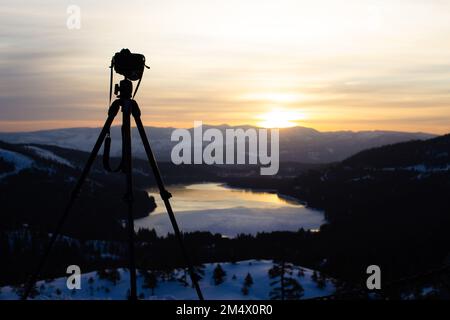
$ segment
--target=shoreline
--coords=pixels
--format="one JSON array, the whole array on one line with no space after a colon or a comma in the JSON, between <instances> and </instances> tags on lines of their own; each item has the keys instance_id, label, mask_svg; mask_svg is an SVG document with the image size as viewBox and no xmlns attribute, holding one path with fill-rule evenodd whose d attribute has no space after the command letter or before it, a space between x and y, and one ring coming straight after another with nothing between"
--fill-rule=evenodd
<instances>
[{"instance_id":1,"label":"shoreline","mask_svg":"<svg viewBox=\"0 0 450 320\"><path fill-rule=\"evenodd\" d=\"M303 205L307 208L323 212L323 210L321 209L315 208L308 206L307 202L298 198L294 196L285 194L280 192L276 189L261 188L255 187L242 187L229 185L226 181L225 183L221 184L226 188L231 189L248 191L253 192L268 193L275 194L281 199Z\"/></svg>"}]
</instances>

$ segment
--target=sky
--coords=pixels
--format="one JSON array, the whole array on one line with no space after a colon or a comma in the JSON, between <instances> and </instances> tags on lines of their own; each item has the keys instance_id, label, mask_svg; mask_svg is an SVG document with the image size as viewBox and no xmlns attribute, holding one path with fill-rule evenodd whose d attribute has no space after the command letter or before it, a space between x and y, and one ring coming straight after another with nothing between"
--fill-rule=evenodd
<instances>
[{"instance_id":1,"label":"sky","mask_svg":"<svg viewBox=\"0 0 450 320\"><path fill-rule=\"evenodd\" d=\"M142 110L144 123L151 126L192 127L194 121L212 124L248 124L270 127L300 125L324 131L347 130L388 130L450 133L450 1L440 0L211 0L118 1L56 0L2 0L0 6L0 131L23 131L82 126L97 127L103 124L108 109L109 64L113 54L123 48L144 54L151 69L146 71L136 98ZM80 29L69 29L67 9L71 4L80 7Z\"/></svg>"}]
</instances>

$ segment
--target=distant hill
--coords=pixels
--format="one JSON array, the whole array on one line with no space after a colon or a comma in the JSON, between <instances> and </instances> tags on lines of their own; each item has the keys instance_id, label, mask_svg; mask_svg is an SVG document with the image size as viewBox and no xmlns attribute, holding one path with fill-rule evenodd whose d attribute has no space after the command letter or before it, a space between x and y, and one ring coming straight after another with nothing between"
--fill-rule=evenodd
<instances>
[{"instance_id":1,"label":"distant hill","mask_svg":"<svg viewBox=\"0 0 450 320\"><path fill-rule=\"evenodd\" d=\"M296 197L306 202L310 206L323 209L330 225L323 227L323 235L330 256L328 268L334 271L338 270L349 277L357 276L364 266L377 263L384 270L389 270L389 276L400 277L440 266L449 258L450 228L450 134L423 141L414 141L390 145L363 151L339 163L301 174L279 188L280 192Z\"/></svg>"},{"instance_id":2,"label":"distant hill","mask_svg":"<svg viewBox=\"0 0 450 320\"><path fill-rule=\"evenodd\" d=\"M375 209L375 203L383 207L391 200L397 208L399 202L406 201L405 208L414 202L413 209L418 209L418 203L424 202L424 206L431 207L438 204L450 206L445 195L446 190L450 190L450 134L422 141L412 141L383 146L363 151L341 162L304 172L283 188L286 193L293 194L306 201L311 205L323 208L339 206L339 211L332 210L328 214L329 218L336 219L355 217L355 218ZM376 215L379 217L384 214L386 209ZM397 215L404 214L402 209ZM428 216L436 213L427 212ZM355 205L361 206L359 211ZM370 207L366 206L370 203Z\"/></svg>"},{"instance_id":3,"label":"distant hill","mask_svg":"<svg viewBox=\"0 0 450 320\"><path fill-rule=\"evenodd\" d=\"M69 198L70 193L81 172L81 162L87 158L84 152L67 150L55 147L47 148L41 145L18 145L8 144L0 141L0 198L2 217L0 221L0 230L15 228L23 225L38 226L52 230L64 207ZM106 175L100 169L100 164L98 161L92 169L92 173L86 181L79 198L73 209L72 217L63 230L69 234L77 235L81 238L120 238L122 227L121 220L125 218L126 208L122 200L123 194L123 181L119 175ZM134 213L136 217L147 216L155 207L154 199L141 189L135 188L135 208ZM51 150L56 148L61 150Z\"/></svg>"},{"instance_id":4,"label":"distant hill","mask_svg":"<svg viewBox=\"0 0 450 320\"><path fill-rule=\"evenodd\" d=\"M423 141L412 141L384 146L363 151L347 159L342 163L346 166L357 167L388 168L410 168L418 170L432 170L447 169L450 164L450 134Z\"/></svg>"},{"instance_id":5,"label":"distant hill","mask_svg":"<svg viewBox=\"0 0 450 320\"><path fill-rule=\"evenodd\" d=\"M12 144L0 141L0 198L2 218L0 222L0 230L19 227L24 224L42 226L51 230L67 200L89 156L88 152L60 147L40 144ZM102 239L116 236L126 209L122 200L124 192L124 175L119 173L107 173L103 168L101 155L95 161L72 215L75 219L63 229L68 233L81 238ZM230 179L259 175L259 166L246 166L175 165L167 162L159 162L159 167L163 178L168 188L172 184L208 182L225 182ZM135 215L140 218L147 215L155 208L155 202L144 190L157 186L147 160L133 159L133 180L135 188ZM295 163L287 163L279 170L279 177L288 176L318 166ZM110 158L113 166L119 163L119 158ZM114 227L97 228L101 224L105 226L110 224Z\"/></svg>"},{"instance_id":6,"label":"distant hill","mask_svg":"<svg viewBox=\"0 0 450 320\"><path fill-rule=\"evenodd\" d=\"M254 177L244 178L232 182L232 186L249 188L256 187L277 189L279 193L299 199L310 207L323 210L327 221L320 229L317 250L326 256L327 261L323 267L328 272L347 279L362 280L365 275L365 268L372 264L380 265L384 279L398 279L422 273L430 269L439 268L450 261L450 177L450 134L425 140L416 140L387 145L362 151L340 162L315 167L301 173L294 178L279 179L271 177Z\"/></svg>"},{"instance_id":7,"label":"distant hill","mask_svg":"<svg viewBox=\"0 0 450 320\"><path fill-rule=\"evenodd\" d=\"M387 145L359 152L343 161L326 165L305 165L286 163L281 167L292 166L283 176L263 177L251 172L251 167L175 166L169 163L160 163L166 182L218 181L233 182L237 186L277 189L280 193L300 199L310 206L324 210L328 222L317 232L307 233L299 231L293 239L285 238L280 234L258 235L267 242L253 243L254 239L243 237L235 241L249 241L246 245L236 242L236 247L224 252L222 245L210 246L212 238L194 243L208 243L207 251L203 246L204 258L218 257L225 252L229 260L238 250L244 250L246 259L257 257L267 258L266 253L278 252L281 239L291 239L282 243L285 249L292 245L289 254L302 265L313 263L326 273L346 280L365 281L367 277L365 271L368 265L375 264L381 266L383 282L419 274L442 265L450 260L450 197L450 161L449 156L450 134L421 141L417 140ZM10 242L1 233L8 235L11 230L27 229L31 226L40 226L46 236L51 229L88 154L82 151L38 144L12 144L0 142L0 202L2 206L2 218L0 222L0 244ZM120 221L122 214L123 176L105 176L99 159L94 166L92 175L70 219L64 229L64 234L83 239L123 240L125 235ZM142 209L151 204L142 189L152 184L145 160L135 160L134 165L138 202ZM1 266L9 276L18 274L18 266L27 266L20 254L14 264ZM157 254L173 252L164 247ZM24 244L18 241L17 248L24 248ZM218 236L217 241L231 241ZM0 256L9 251L2 249ZM145 249L145 253L157 251ZM139 210L146 215L148 210ZM161 243L149 241L151 245ZM218 248L213 254L211 248Z\"/></svg>"},{"instance_id":8,"label":"distant hill","mask_svg":"<svg viewBox=\"0 0 450 320\"><path fill-rule=\"evenodd\" d=\"M289 161L305 163L327 163L340 161L363 150L384 145L413 140L422 140L434 137L434 135L420 132L412 133L389 131L361 131L357 132L349 131L321 132L307 127L293 127L280 130L280 161ZM66 129L60 129L30 132L0 133L0 140L12 143L32 143L58 146L85 151L90 151L100 131L100 128L70 128ZM174 128L147 127L146 130L157 158L161 161L169 161L172 148L176 143L169 140ZM120 156L120 127L116 126L112 128L111 132L113 140L111 155ZM132 131L133 149L136 156L144 158L145 154L137 131L134 127ZM214 127L222 130L240 128L247 129L253 127L249 126L234 127L225 125ZM205 130L212 126L203 125Z\"/></svg>"}]
</instances>

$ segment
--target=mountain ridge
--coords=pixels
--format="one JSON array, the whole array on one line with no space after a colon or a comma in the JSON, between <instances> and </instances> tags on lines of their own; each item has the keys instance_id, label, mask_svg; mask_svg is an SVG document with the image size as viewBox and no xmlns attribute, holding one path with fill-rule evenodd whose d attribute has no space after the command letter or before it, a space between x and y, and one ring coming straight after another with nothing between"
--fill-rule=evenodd
<instances>
[{"instance_id":1,"label":"mountain ridge","mask_svg":"<svg viewBox=\"0 0 450 320\"><path fill-rule=\"evenodd\" d=\"M311 128L299 126L280 129L280 162L291 161L305 163L327 163L341 161L363 150L388 144L413 140L422 140L436 137L435 135L421 132L413 133L397 131L385 131L381 130L365 131L326 131L322 132ZM100 131L100 128L91 128L79 127L75 128L57 129L28 132L4 133L0 132L0 140L10 143L32 143L48 145L52 145L86 151L90 151ZM158 160L169 162L172 148L179 142L170 140L171 133L176 129L172 127L146 127L146 131ZM120 139L120 126L113 126L111 130L112 141L111 156L121 156ZM145 153L136 128L132 128L132 135L133 149L137 158L145 158ZM222 130L240 128L244 129L259 128L252 126L216 126L204 125L203 130L213 127Z\"/></svg>"},{"instance_id":2,"label":"mountain ridge","mask_svg":"<svg viewBox=\"0 0 450 320\"><path fill-rule=\"evenodd\" d=\"M442 135L433 133L421 131L406 131L377 129L363 130L319 130L314 128L303 126L291 126L293 127L280 128L280 130L288 131L289 130L304 129L324 134L341 133L366 133L370 132L391 133L416 134L431 136L437 137ZM85 129L88 130L92 129L96 130L100 130L100 126L93 127L85 126L78 127L73 127L35 130L23 131L0 131L0 135L17 134L31 134L49 132L59 131L66 130L81 130ZM249 128L264 129L266 128L248 124L236 125L222 124L218 125L214 125L205 123L203 126L205 128L217 128L221 129L226 128ZM168 129L172 130L179 129L185 129L190 130L195 127L181 128L169 126L150 126L152 125L144 127L147 129L151 128L156 129ZM120 125L113 125L112 128L116 127L120 127Z\"/></svg>"}]
</instances>

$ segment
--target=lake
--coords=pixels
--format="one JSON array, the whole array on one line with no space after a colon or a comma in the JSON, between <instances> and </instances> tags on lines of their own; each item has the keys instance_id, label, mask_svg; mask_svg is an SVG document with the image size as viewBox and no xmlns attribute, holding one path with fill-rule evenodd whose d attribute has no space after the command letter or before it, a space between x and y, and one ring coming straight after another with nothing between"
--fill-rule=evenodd
<instances>
[{"instance_id":1,"label":"lake","mask_svg":"<svg viewBox=\"0 0 450 320\"><path fill-rule=\"evenodd\" d=\"M181 230L185 232L196 231L209 231L213 233L220 233L231 238L241 233L254 234L261 231L296 231L302 227L306 229L318 229L324 222L324 214L320 211L311 209L296 201L283 198L272 192L262 192L230 188L223 184L215 183L205 183L201 184L181 185L173 185L166 187L172 194L171 203ZM135 220L136 229L142 228L155 229L159 236L174 232L157 189L150 189L149 194L155 197L157 208L149 216Z\"/></svg>"}]
</instances>

